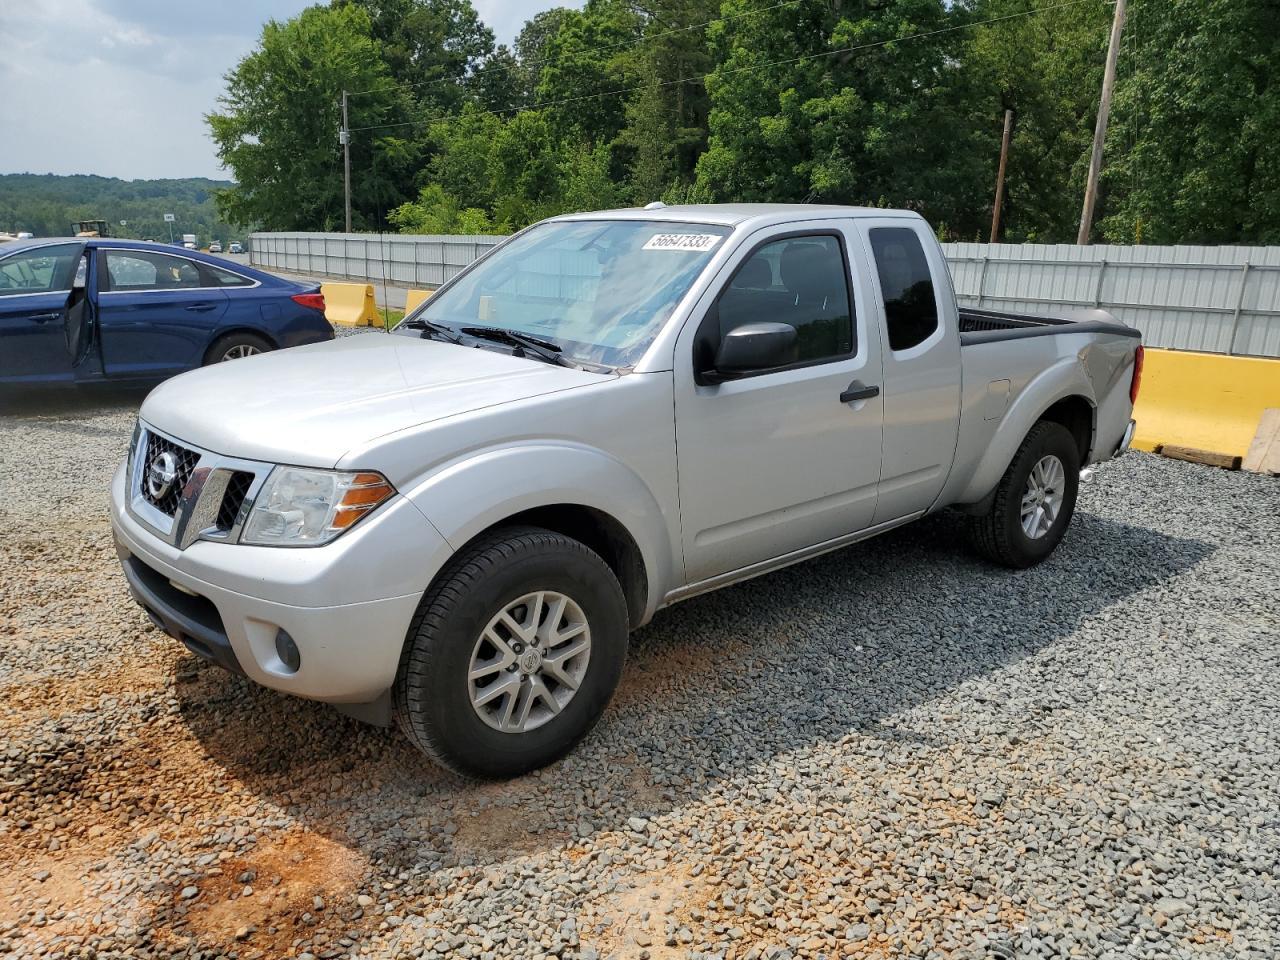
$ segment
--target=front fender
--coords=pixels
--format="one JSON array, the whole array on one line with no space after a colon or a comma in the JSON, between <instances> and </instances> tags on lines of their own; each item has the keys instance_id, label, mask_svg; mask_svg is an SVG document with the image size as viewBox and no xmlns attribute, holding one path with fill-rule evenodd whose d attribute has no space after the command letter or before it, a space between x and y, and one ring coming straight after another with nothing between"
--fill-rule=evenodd
<instances>
[{"instance_id":1,"label":"front fender","mask_svg":"<svg viewBox=\"0 0 1280 960\"><path fill-rule=\"evenodd\" d=\"M405 493L456 551L483 531L519 513L540 507L575 505L589 507L611 516L627 530L641 552L647 576L648 594L644 620L649 620L662 597L676 584L675 555L661 506L641 477L627 465L597 448L564 442L523 443L467 453L466 457L442 466Z\"/></svg>"},{"instance_id":2,"label":"front fender","mask_svg":"<svg viewBox=\"0 0 1280 960\"><path fill-rule=\"evenodd\" d=\"M1061 358L1029 381L1010 405L960 496L956 498L956 503L967 504L979 502L996 487L1031 428L1054 403L1071 396L1083 396L1096 410L1096 402L1093 386L1080 356L1073 354Z\"/></svg>"}]
</instances>

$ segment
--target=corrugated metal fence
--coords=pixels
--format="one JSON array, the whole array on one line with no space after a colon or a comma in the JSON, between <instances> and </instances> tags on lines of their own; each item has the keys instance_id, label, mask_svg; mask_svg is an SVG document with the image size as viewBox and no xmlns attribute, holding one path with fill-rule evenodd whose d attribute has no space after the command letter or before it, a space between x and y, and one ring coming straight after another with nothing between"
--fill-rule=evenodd
<instances>
[{"instance_id":1,"label":"corrugated metal fence","mask_svg":"<svg viewBox=\"0 0 1280 960\"><path fill-rule=\"evenodd\" d=\"M958 298L963 305L1045 314L1099 306L1142 330L1150 346L1280 358L1280 247L1116 246L951 243L942 245L951 267ZM444 236L299 233L257 233L252 236L251 262L267 269L365 281L387 281L407 286L436 287L503 238L498 236Z\"/></svg>"},{"instance_id":2,"label":"corrugated metal fence","mask_svg":"<svg viewBox=\"0 0 1280 960\"><path fill-rule=\"evenodd\" d=\"M304 273L358 281L387 281L413 287L436 287L450 279L481 254L503 240L503 236L472 236L334 233L253 233L251 237L250 262L271 271Z\"/></svg>"},{"instance_id":3,"label":"corrugated metal fence","mask_svg":"<svg viewBox=\"0 0 1280 960\"><path fill-rule=\"evenodd\" d=\"M1280 247L1128 246L944 243L959 301L964 305L1031 313L1046 313L1098 306L1142 330L1147 345L1188 350L1280 357Z\"/></svg>"}]
</instances>

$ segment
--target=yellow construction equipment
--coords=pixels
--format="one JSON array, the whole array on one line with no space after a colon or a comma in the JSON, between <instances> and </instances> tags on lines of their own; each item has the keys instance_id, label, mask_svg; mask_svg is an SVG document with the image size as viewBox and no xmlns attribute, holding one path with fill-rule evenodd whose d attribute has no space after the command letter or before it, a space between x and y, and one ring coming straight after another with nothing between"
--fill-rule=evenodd
<instances>
[{"instance_id":1,"label":"yellow construction equipment","mask_svg":"<svg viewBox=\"0 0 1280 960\"><path fill-rule=\"evenodd\" d=\"M323 283L321 289L325 302L325 315L331 324L346 326L367 326L380 327L384 326L384 319L377 307L372 284L342 283Z\"/></svg>"},{"instance_id":2,"label":"yellow construction equipment","mask_svg":"<svg viewBox=\"0 0 1280 960\"><path fill-rule=\"evenodd\" d=\"M406 299L405 312L406 317L410 314L433 294L434 290L411 289L407 291Z\"/></svg>"},{"instance_id":3,"label":"yellow construction equipment","mask_svg":"<svg viewBox=\"0 0 1280 960\"><path fill-rule=\"evenodd\" d=\"M1280 359L1253 358L1184 351L1147 349L1139 394L1134 412L1136 426L1133 447L1151 452L1160 446L1210 452L1232 458L1245 457L1262 424L1264 410L1280 407Z\"/></svg>"}]
</instances>

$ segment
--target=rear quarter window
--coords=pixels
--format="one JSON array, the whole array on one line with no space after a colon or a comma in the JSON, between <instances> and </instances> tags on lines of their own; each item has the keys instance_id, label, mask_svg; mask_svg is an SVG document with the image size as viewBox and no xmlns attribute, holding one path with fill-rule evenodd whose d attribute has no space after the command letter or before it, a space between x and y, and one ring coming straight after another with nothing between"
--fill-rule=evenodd
<instances>
[{"instance_id":1,"label":"rear quarter window","mask_svg":"<svg viewBox=\"0 0 1280 960\"><path fill-rule=\"evenodd\" d=\"M938 328L939 318L932 274L920 239L914 229L877 227L868 231L884 304L889 344L892 351L906 350L923 342Z\"/></svg>"}]
</instances>

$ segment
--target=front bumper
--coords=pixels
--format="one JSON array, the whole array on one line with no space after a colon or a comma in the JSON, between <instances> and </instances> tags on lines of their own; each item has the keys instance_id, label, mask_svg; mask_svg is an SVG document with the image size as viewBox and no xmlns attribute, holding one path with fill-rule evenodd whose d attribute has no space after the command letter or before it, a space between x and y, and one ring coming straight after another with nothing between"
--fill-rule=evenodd
<instances>
[{"instance_id":1,"label":"front bumper","mask_svg":"<svg viewBox=\"0 0 1280 960\"><path fill-rule=\"evenodd\" d=\"M370 703L380 698L393 684L408 627L427 584L452 551L411 502L396 498L331 544L319 548L291 549L198 541L182 551L153 534L126 510L122 467L112 483L112 522L117 551L132 595L154 623L198 655L273 689L312 699L349 704ZM290 636L299 653L296 670L280 658L275 641L281 629Z\"/></svg>"}]
</instances>

